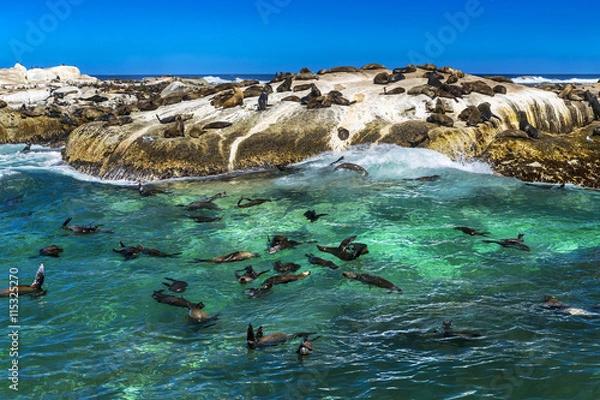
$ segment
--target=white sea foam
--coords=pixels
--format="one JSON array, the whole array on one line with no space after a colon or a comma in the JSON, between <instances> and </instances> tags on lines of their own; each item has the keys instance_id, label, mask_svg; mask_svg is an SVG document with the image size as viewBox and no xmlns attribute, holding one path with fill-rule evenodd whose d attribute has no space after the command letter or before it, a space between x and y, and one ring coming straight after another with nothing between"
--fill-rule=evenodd
<instances>
[{"instance_id":1,"label":"white sea foam","mask_svg":"<svg viewBox=\"0 0 600 400\"><path fill-rule=\"evenodd\" d=\"M36 145L31 146L31 150L25 153L21 151L25 145L0 145L0 179L16 174L20 172L26 173L49 172L71 177L76 180L119 185L130 185L136 182L126 180L112 181L105 181L95 177L81 173L68 165L62 160L61 153L61 149L51 149Z\"/></svg>"},{"instance_id":2,"label":"white sea foam","mask_svg":"<svg viewBox=\"0 0 600 400\"><path fill-rule=\"evenodd\" d=\"M567 83L576 84L594 84L598 82L599 78L567 78L563 79L557 78L549 78L541 76L523 76L512 79L514 83L526 85L533 85L543 83L548 83L569 84Z\"/></svg>"},{"instance_id":3,"label":"white sea foam","mask_svg":"<svg viewBox=\"0 0 600 400\"><path fill-rule=\"evenodd\" d=\"M492 168L487 164L482 162L466 162L454 161L445 155L432 150L405 148L391 144L376 144L355 146L338 153L327 152L304 161L296 165L317 168L323 168L340 157L344 157L343 162L355 163L363 167L376 178L413 178L421 176L424 171L438 171L446 169L451 169L480 174L493 174Z\"/></svg>"}]
</instances>

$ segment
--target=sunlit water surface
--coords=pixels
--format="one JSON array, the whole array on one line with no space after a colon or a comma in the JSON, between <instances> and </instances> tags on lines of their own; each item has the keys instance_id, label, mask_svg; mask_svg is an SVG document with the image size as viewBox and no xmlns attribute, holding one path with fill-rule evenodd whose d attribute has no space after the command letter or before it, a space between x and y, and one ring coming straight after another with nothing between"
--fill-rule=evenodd
<instances>
[{"instance_id":1,"label":"sunlit water surface","mask_svg":"<svg viewBox=\"0 0 600 400\"><path fill-rule=\"evenodd\" d=\"M600 267L600 193L573 187L550 190L495 176L484 164L460 164L432 151L383 146L353 148L342 153L320 155L295 166L296 173L260 172L213 179L162 182L154 185L170 193L140 198L133 182L103 182L77 173L61 163L59 151L33 146L33 152L22 154L18 145L0 146L1 272L3 286L8 286L10 268L18 268L20 284L30 284L40 263L45 263L47 295L33 299L22 297L19 302L18 393L10 389L11 346L8 298L4 300L1 368L6 376L0 386L0 398L53 399L76 398L163 399L201 398L244 399L248 398L299 399L555 398L595 399L600 397L600 318L594 315L598 311ZM233 272L250 264L257 270L271 269L276 260L298 263L312 274L306 279L275 287L267 297L251 299L244 292L245 287L258 287L262 279L242 287ZM219 315L214 324L200 327L189 322L186 309L157 303L150 295L163 287L164 276L184 280L190 284L183 296L193 302L204 301L206 313ZM248 323L264 327L265 333L309 331L319 332L313 354L300 358L295 352L301 339L265 350L248 350L245 340ZM317 251L316 243L333 246L353 234L370 252L351 262ZM497 246L454 229L458 225L489 231L489 239L513 238L522 232L531 252ZM120 248L119 242L181 253L177 258L154 258L144 255L129 261L111 250ZM341 271L379 275L402 287L403 295L344 278ZM238 250L260 252L261 258L226 264L197 263L193 259L217 257ZM435 334L445 320L452 320L455 329L477 332L483 336L474 340L445 339ZM71 215L73 224L97 224L112 232L81 236L61 229L62 222ZM228 196L214 201L220 210L189 211L178 206L224 191ZM588 315L569 315L541 307L544 295L553 295ZM279 234L304 244L271 255L267 254L267 239ZM328 165L343 155L346 161L361 164L369 173L368 177ZM307 263L307 252L335 262L342 267L336 271ZM53 244L65 248L60 258L36 258L39 248ZM252 208L237 208L239 197L271 199ZM195 223L188 215L223 216L219 222ZM312 223L302 215L308 210L329 214ZM421 181L414 178L439 174L438 181Z\"/></svg>"}]
</instances>

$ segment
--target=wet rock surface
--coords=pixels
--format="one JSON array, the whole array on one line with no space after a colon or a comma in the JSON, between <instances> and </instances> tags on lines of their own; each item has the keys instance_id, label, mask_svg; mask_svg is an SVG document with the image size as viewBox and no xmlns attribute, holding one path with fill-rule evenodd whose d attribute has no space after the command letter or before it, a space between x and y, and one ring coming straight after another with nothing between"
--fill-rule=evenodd
<instances>
[{"instance_id":1,"label":"wet rock surface","mask_svg":"<svg viewBox=\"0 0 600 400\"><path fill-rule=\"evenodd\" d=\"M296 162L325 151L338 151L353 145L369 143L394 143L401 146L430 148L457 160L485 160L500 174L528 181L566 183L599 188L600 137L593 134L600 124L595 118L593 97L598 95L599 84L576 87L560 85L539 89L516 84L501 77L481 78L448 67L437 68L431 65L388 69L376 63L362 68L336 67L314 73L306 68L297 73L278 73L270 83L253 81L212 85L203 80L168 77L149 78L139 81L115 80L102 81L79 73L73 66L31 72L19 66L0 71L0 143L22 143L28 141L64 147L63 159L78 170L106 179L152 180L191 176L204 176L258 168L271 168ZM523 127L523 118L540 133L532 139L531 130ZM296 101L286 101L293 91ZM283 84L290 90L274 90ZM475 110L489 110L480 116ZM400 74L402 79L389 79Z\"/></svg>"}]
</instances>

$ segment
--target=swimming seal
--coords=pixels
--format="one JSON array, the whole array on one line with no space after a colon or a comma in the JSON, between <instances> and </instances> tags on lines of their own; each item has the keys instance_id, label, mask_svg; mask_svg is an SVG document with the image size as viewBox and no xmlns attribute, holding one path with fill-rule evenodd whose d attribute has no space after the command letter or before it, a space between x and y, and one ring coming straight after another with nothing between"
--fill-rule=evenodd
<instances>
[{"instance_id":1,"label":"swimming seal","mask_svg":"<svg viewBox=\"0 0 600 400\"><path fill-rule=\"evenodd\" d=\"M234 274L237 280L240 284L245 284L250 282L256 279L261 275L266 273L270 271L268 270L267 270L259 272L255 271L251 265L247 265L244 269L234 271ZM246 272L242 275L239 275L238 272L242 272L242 271Z\"/></svg>"},{"instance_id":2,"label":"swimming seal","mask_svg":"<svg viewBox=\"0 0 600 400\"><path fill-rule=\"evenodd\" d=\"M454 331L452 328L452 321L448 320L443 322L442 329L442 337L450 339L465 339L469 340L481 337L482 336L478 333L463 331Z\"/></svg>"},{"instance_id":3,"label":"swimming seal","mask_svg":"<svg viewBox=\"0 0 600 400\"><path fill-rule=\"evenodd\" d=\"M220 192L216 194L197 201L192 202L186 205L178 204L177 207L183 207L189 210L204 209L217 209L220 207L212 202L218 198L225 197L227 192Z\"/></svg>"},{"instance_id":4,"label":"swimming seal","mask_svg":"<svg viewBox=\"0 0 600 400\"><path fill-rule=\"evenodd\" d=\"M292 248L303 243L292 240L280 235L275 235L272 239L268 238L269 246L268 250L269 254L273 254L279 251Z\"/></svg>"},{"instance_id":5,"label":"swimming seal","mask_svg":"<svg viewBox=\"0 0 600 400\"><path fill-rule=\"evenodd\" d=\"M46 294L46 290L43 290L42 287L45 277L45 269L43 264L40 264L37 271L33 282L29 286L25 285L11 286L7 288L0 290L0 297L13 297L18 298L19 296L28 295L35 298L40 296Z\"/></svg>"},{"instance_id":6,"label":"swimming seal","mask_svg":"<svg viewBox=\"0 0 600 400\"><path fill-rule=\"evenodd\" d=\"M303 336L303 340L296 351L296 353L300 355L301 356L305 356L311 354L313 350L312 347L312 343L321 337L322 336L317 336L312 339L309 340L309 334Z\"/></svg>"},{"instance_id":7,"label":"swimming seal","mask_svg":"<svg viewBox=\"0 0 600 400\"><path fill-rule=\"evenodd\" d=\"M317 332L302 332L293 334L275 333L264 336L262 325L258 328L255 335L251 322L248 326L246 338L247 344L249 348L253 349L272 346L276 346L290 340L294 339L298 337L303 337L311 335Z\"/></svg>"},{"instance_id":8,"label":"swimming seal","mask_svg":"<svg viewBox=\"0 0 600 400\"><path fill-rule=\"evenodd\" d=\"M209 259L196 259L195 262L208 262L217 263L234 262L241 261L256 257L260 257L261 254L244 251L236 251L225 255Z\"/></svg>"},{"instance_id":9,"label":"swimming seal","mask_svg":"<svg viewBox=\"0 0 600 400\"><path fill-rule=\"evenodd\" d=\"M389 281L381 277L373 275L367 274L357 274L350 272L343 272L342 275L347 278L357 280L366 284L376 286L382 288L389 289L391 293L395 291L401 294L402 290L398 287Z\"/></svg>"},{"instance_id":10,"label":"swimming seal","mask_svg":"<svg viewBox=\"0 0 600 400\"><path fill-rule=\"evenodd\" d=\"M25 146L20 152L22 153L26 153L30 151L31 149L32 142L28 140L25 145Z\"/></svg>"},{"instance_id":11,"label":"swimming seal","mask_svg":"<svg viewBox=\"0 0 600 400\"><path fill-rule=\"evenodd\" d=\"M199 215L201 216L187 216L191 219L198 223L203 223L214 222L222 220L222 217L211 217L205 216Z\"/></svg>"},{"instance_id":12,"label":"swimming seal","mask_svg":"<svg viewBox=\"0 0 600 400\"><path fill-rule=\"evenodd\" d=\"M164 304L180 307L188 308L196 306L201 303L196 304L192 303L183 297L180 297L172 295L164 294L164 289L156 291L152 294L152 298L153 298L158 302Z\"/></svg>"},{"instance_id":13,"label":"swimming seal","mask_svg":"<svg viewBox=\"0 0 600 400\"><path fill-rule=\"evenodd\" d=\"M136 258L142 250L142 246L143 245L139 244L136 246L125 246L122 241L120 244L121 248L119 249L114 249L113 247L113 252L115 252L121 254L125 257L126 260L130 260Z\"/></svg>"},{"instance_id":14,"label":"swimming seal","mask_svg":"<svg viewBox=\"0 0 600 400\"><path fill-rule=\"evenodd\" d=\"M269 294L273 286L272 282L268 283L264 283L261 287L257 288L250 288L245 290L245 294L250 298L259 298Z\"/></svg>"},{"instance_id":15,"label":"swimming seal","mask_svg":"<svg viewBox=\"0 0 600 400\"><path fill-rule=\"evenodd\" d=\"M566 304L561 302L553 296L545 296L543 300L543 307L549 309L561 312L568 315L587 316L600 316L600 314L596 312L589 311L579 308L572 307Z\"/></svg>"},{"instance_id":16,"label":"swimming seal","mask_svg":"<svg viewBox=\"0 0 600 400\"><path fill-rule=\"evenodd\" d=\"M169 290L177 293L181 293L185 291L188 285L188 283L184 281L178 280L173 279L173 278L172 278L167 277L163 278L171 282L162 282L162 284L166 286Z\"/></svg>"},{"instance_id":17,"label":"swimming seal","mask_svg":"<svg viewBox=\"0 0 600 400\"><path fill-rule=\"evenodd\" d=\"M335 171L342 170L348 170L356 172L366 176L368 175L368 173L362 166L352 163L347 162L339 165L334 168Z\"/></svg>"},{"instance_id":18,"label":"swimming seal","mask_svg":"<svg viewBox=\"0 0 600 400\"><path fill-rule=\"evenodd\" d=\"M311 223L317 221L319 217L326 216L329 214L315 214L317 213L313 210L308 210L303 214Z\"/></svg>"},{"instance_id":19,"label":"swimming seal","mask_svg":"<svg viewBox=\"0 0 600 400\"><path fill-rule=\"evenodd\" d=\"M264 285L271 285L286 284L295 281L301 280L305 278L311 274L310 270L295 275L293 274L288 274L276 275L269 278L265 280Z\"/></svg>"},{"instance_id":20,"label":"swimming seal","mask_svg":"<svg viewBox=\"0 0 600 400\"><path fill-rule=\"evenodd\" d=\"M274 270L279 273L291 273L295 272L301 268L302 267L298 264L291 262L285 263L285 264L280 261L275 261L274 263L273 261Z\"/></svg>"},{"instance_id":21,"label":"swimming seal","mask_svg":"<svg viewBox=\"0 0 600 400\"><path fill-rule=\"evenodd\" d=\"M530 251L529 247L522 242L524 242L523 238L525 234L519 233L517 238L513 238L498 240L483 240L484 243L494 243L507 248L514 248L526 251Z\"/></svg>"},{"instance_id":22,"label":"swimming seal","mask_svg":"<svg viewBox=\"0 0 600 400\"><path fill-rule=\"evenodd\" d=\"M100 225L89 225L85 226L75 225L68 225L68 224L72 219L72 217L70 217L66 219L62 225L63 230L64 229L69 230L76 234L90 234L100 232ZM105 231L108 232L110 231Z\"/></svg>"},{"instance_id":23,"label":"swimming seal","mask_svg":"<svg viewBox=\"0 0 600 400\"><path fill-rule=\"evenodd\" d=\"M48 256L57 258L61 256L60 255L64 250L60 247L55 245L51 245L43 248L39 250L40 257L41 256Z\"/></svg>"},{"instance_id":24,"label":"swimming seal","mask_svg":"<svg viewBox=\"0 0 600 400\"><path fill-rule=\"evenodd\" d=\"M491 232L481 232L469 227L461 226L457 226L453 229L459 230L466 234L473 236L475 235L479 235L484 236L490 233Z\"/></svg>"},{"instance_id":25,"label":"swimming seal","mask_svg":"<svg viewBox=\"0 0 600 400\"><path fill-rule=\"evenodd\" d=\"M271 202L271 200L269 199L253 199L241 197L237 202L237 206L240 208L247 208L262 204L266 202ZM242 203L245 199L246 203Z\"/></svg>"},{"instance_id":26,"label":"swimming seal","mask_svg":"<svg viewBox=\"0 0 600 400\"><path fill-rule=\"evenodd\" d=\"M157 189L152 189L145 187L141 181L139 182L138 183L138 191L140 195L140 196L145 197L153 196L157 194L168 194L168 192L163 190Z\"/></svg>"},{"instance_id":27,"label":"swimming seal","mask_svg":"<svg viewBox=\"0 0 600 400\"><path fill-rule=\"evenodd\" d=\"M331 261L327 260L317 257L312 254L305 254L305 256L308 257L309 264L310 263L314 265L318 265L322 266L327 267L334 270L340 268L336 264Z\"/></svg>"},{"instance_id":28,"label":"swimming seal","mask_svg":"<svg viewBox=\"0 0 600 400\"><path fill-rule=\"evenodd\" d=\"M525 112L523 111L519 111L519 130L526 132L528 136L534 139L538 138L539 134L538 130L528 122L527 116Z\"/></svg>"},{"instance_id":29,"label":"swimming seal","mask_svg":"<svg viewBox=\"0 0 600 400\"><path fill-rule=\"evenodd\" d=\"M361 255L368 253L367 245L360 243L352 243L356 239L355 235L347 238L342 241L339 246L335 247L329 247L321 245L317 245L317 248L321 251L330 253L341 259L345 261L349 261L357 258Z\"/></svg>"}]
</instances>

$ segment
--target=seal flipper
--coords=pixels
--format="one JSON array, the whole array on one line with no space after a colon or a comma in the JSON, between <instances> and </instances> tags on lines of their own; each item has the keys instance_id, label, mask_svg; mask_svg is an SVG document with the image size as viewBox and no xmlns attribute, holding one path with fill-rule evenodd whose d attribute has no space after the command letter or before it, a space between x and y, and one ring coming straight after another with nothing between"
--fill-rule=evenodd
<instances>
[{"instance_id":1,"label":"seal flipper","mask_svg":"<svg viewBox=\"0 0 600 400\"><path fill-rule=\"evenodd\" d=\"M249 323L247 330L247 336L246 340L247 340L248 347L253 348L256 346L256 342L257 342L252 325Z\"/></svg>"},{"instance_id":2,"label":"seal flipper","mask_svg":"<svg viewBox=\"0 0 600 400\"><path fill-rule=\"evenodd\" d=\"M63 228L67 228L68 223L70 223L72 219L72 217L68 217L64 222L62 225Z\"/></svg>"},{"instance_id":3,"label":"seal flipper","mask_svg":"<svg viewBox=\"0 0 600 400\"><path fill-rule=\"evenodd\" d=\"M40 265L36 273L34 280L30 286L35 289L40 289L43 284L45 277L45 269L43 264L40 264Z\"/></svg>"},{"instance_id":4,"label":"seal flipper","mask_svg":"<svg viewBox=\"0 0 600 400\"><path fill-rule=\"evenodd\" d=\"M347 246L351 244L356 238L356 235L353 235L343 240L340 244L338 248L341 251L346 251Z\"/></svg>"}]
</instances>

